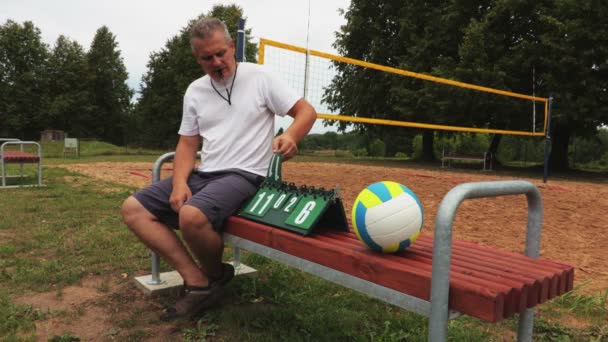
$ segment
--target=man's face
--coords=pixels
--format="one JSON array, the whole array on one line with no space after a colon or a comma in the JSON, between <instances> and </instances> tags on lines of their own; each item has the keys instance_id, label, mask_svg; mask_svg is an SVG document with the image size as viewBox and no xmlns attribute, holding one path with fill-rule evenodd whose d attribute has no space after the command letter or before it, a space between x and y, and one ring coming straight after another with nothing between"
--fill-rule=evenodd
<instances>
[{"instance_id":1,"label":"man's face","mask_svg":"<svg viewBox=\"0 0 608 342\"><path fill-rule=\"evenodd\" d=\"M235 50L233 42L227 43L223 32L219 31L215 31L210 37L204 39L196 38L192 38L192 44L194 48L194 55L198 63L206 73L210 75L214 81L219 81L223 78L226 79L232 76L235 70L236 65L235 58Z\"/></svg>"}]
</instances>

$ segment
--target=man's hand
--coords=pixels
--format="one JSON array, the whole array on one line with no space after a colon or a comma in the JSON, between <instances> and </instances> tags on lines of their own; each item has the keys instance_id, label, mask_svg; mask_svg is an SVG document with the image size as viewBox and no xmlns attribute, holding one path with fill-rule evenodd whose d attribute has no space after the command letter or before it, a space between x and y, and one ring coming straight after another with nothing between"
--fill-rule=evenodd
<instances>
[{"instance_id":1,"label":"man's hand","mask_svg":"<svg viewBox=\"0 0 608 342\"><path fill-rule=\"evenodd\" d=\"M192 193L190 189L186 183L173 184L173 190L169 200L171 208L177 213L179 213L179 211L186 201L192 197Z\"/></svg>"},{"instance_id":2,"label":"man's hand","mask_svg":"<svg viewBox=\"0 0 608 342\"><path fill-rule=\"evenodd\" d=\"M284 161L291 159L297 152L297 144L294 138L289 135L284 133L274 139L272 145L273 149L273 153L281 153Z\"/></svg>"},{"instance_id":3,"label":"man's hand","mask_svg":"<svg viewBox=\"0 0 608 342\"><path fill-rule=\"evenodd\" d=\"M173 189L169 201L171 207L177 214L184 203L192 197L192 193L187 184L187 181L195 165L196 152L200 145L201 137L197 135L195 136L187 136L181 135L177 145L174 159L173 178Z\"/></svg>"},{"instance_id":4,"label":"man's hand","mask_svg":"<svg viewBox=\"0 0 608 342\"><path fill-rule=\"evenodd\" d=\"M304 99L299 99L286 114L293 117L294 120L284 133L274 139L272 145L274 153L281 153L284 161L285 161L293 157L297 152L297 144L311 129L316 119L316 113L313 107Z\"/></svg>"}]
</instances>

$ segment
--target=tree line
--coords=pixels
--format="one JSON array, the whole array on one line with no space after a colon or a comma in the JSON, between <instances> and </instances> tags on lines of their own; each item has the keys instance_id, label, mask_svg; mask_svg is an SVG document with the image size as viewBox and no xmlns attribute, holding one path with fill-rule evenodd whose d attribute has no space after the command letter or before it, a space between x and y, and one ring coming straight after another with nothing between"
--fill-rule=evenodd
<instances>
[{"instance_id":1,"label":"tree line","mask_svg":"<svg viewBox=\"0 0 608 342\"><path fill-rule=\"evenodd\" d=\"M608 2L596 0L541 0L532 2L504 0L381 1L353 0L342 13L347 21L335 34L334 46L341 55L374 63L503 90L546 97L552 94L555 99L553 106L551 164L555 170L569 167L569 148L575 139L595 139L599 128L608 122L608 38ZM42 129L62 129L72 136L102 139L113 143L172 149L177 139L176 133L181 118L183 94L188 84L203 74L191 54L188 36L188 28L199 17L194 17L158 51L151 53L135 102L131 101L134 91L126 85L127 74L115 37L105 25L98 30L88 50L64 36L60 36L52 48L41 42L39 29L31 22L20 24L10 20L0 26L0 136L35 139ZM511 103L504 99L404 77L393 77L386 73L336 63L337 74L324 92L324 100L332 110L349 115L447 125L529 131L531 109L529 103ZM436 158L436 140L450 138L455 133L338 122L338 132L353 130L364 136L362 149L380 151L380 140L389 156L395 155L402 146L414 146L419 135L422 159ZM237 5L216 5L206 14L224 19L235 38L238 18L246 16ZM245 51L247 61L256 62L257 45L247 38ZM496 135L489 138L488 150L496 156L503 135ZM544 119L540 115L532 129L542 129Z\"/></svg>"},{"instance_id":2,"label":"tree line","mask_svg":"<svg viewBox=\"0 0 608 342\"><path fill-rule=\"evenodd\" d=\"M533 1L487 0L470 1L456 0L415 1L385 0L381 2L370 0L353 0L343 13L348 22L336 34L335 47L340 55L406 70L513 92L554 98L551 130L552 146L550 161L552 169L568 168L568 149L573 137L591 137L597 134L597 128L608 123L608 21L608 2L596 0L545 0ZM331 110L356 116L460 126L531 131L530 122L531 106L527 103L509 103L507 99L435 84L405 77L393 77L385 73L336 62L337 74L324 96ZM389 126L355 124L350 128L365 132L373 138L383 138L389 148L418 134L423 136L423 159L433 159L435 132L431 130L395 130ZM495 135L488 149L496 154L502 135ZM343 132L350 124L341 121L337 127Z\"/></svg>"},{"instance_id":3,"label":"tree line","mask_svg":"<svg viewBox=\"0 0 608 342\"><path fill-rule=\"evenodd\" d=\"M119 127L125 127L131 105L130 100L133 92L125 83L128 76L117 48L116 38L105 25L98 28L88 52L77 42L63 35L59 36L52 48L42 42L40 29L31 22L19 23L9 20L0 27L0 136L32 140L39 138L40 131L47 129L61 129L73 136L93 137L114 143L122 143L122 131Z\"/></svg>"},{"instance_id":4,"label":"tree line","mask_svg":"<svg viewBox=\"0 0 608 342\"><path fill-rule=\"evenodd\" d=\"M189 40L189 28L200 16L213 16L223 19L229 27L232 36L236 37L238 19L244 17L242 9L235 5L223 6L217 5L209 12L193 18L158 51L151 53L147 66L148 70L142 77L137 101L132 102L134 91L127 84L128 74L115 36L105 25L98 29L88 50L75 41L63 35L59 36L54 45L50 47L42 41L40 29L31 22L18 23L8 19L0 28L0 137L7 137L34 140L38 139L42 130L48 129L63 130L71 137L92 138L120 145L135 145L143 147L173 149L177 140L177 132L182 113L182 97L188 85L204 74L192 56ZM246 61L256 62L257 48L250 38L246 42ZM246 35L252 31L246 28Z\"/></svg>"},{"instance_id":5,"label":"tree line","mask_svg":"<svg viewBox=\"0 0 608 342\"><path fill-rule=\"evenodd\" d=\"M328 132L321 134L309 134L299 144L300 153L306 155L312 155L349 158L368 157L406 159L422 160L423 152L423 134L417 134L406 145L390 146L384 141L387 139L375 138L371 141L368 135L362 132L353 130L345 133ZM570 165L583 169L594 170L608 170L608 128L602 127L597 130L597 134L589 137L575 137L569 145L568 158ZM545 140L532 137L508 135L503 138L499 148L496 153L499 161L504 164L526 166L539 165L544 162L545 148ZM447 135L435 132L434 136L433 153L438 159L444 151L458 155L480 156L489 149L492 139L490 135L481 133L458 133Z\"/></svg>"}]
</instances>

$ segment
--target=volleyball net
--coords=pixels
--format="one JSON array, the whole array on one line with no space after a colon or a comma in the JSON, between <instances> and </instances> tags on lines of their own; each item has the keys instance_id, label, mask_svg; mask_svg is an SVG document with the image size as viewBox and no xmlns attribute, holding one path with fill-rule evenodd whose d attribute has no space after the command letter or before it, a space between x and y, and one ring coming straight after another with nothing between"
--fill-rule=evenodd
<instances>
[{"instance_id":1,"label":"volleyball net","mask_svg":"<svg viewBox=\"0 0 608 342\"><path fill-rule=\"evenodd\" d=\"M367 62L322 52L261 38L258 53L258 63L265 65L282 78L294 89L300 91L305 99L314 106L320 119L343 121L366 124L377 124L406 127L450 131L498 134L506 134L526 136L545 136L549 114L549 99L532 95L528 95L461 82ZM529 123L521 125L529 129L514 130L502 129L495 127L471 127L433 123L433 113L428 113L424 117L428 118L430 122L401 121L349 115L349 113L339 113L331 111L329 105L323 101L323 95L338 72L335 63L346 63L357 67L371 69L390 74L396 77L407 77L434 83L442 87L458 88L465 92L472 92L483 93L490 97L496 97L496 102L500 102L502 106L512 107L521 110L527 108L526 122L529 117Z\"/></svg>"}]
</instances>

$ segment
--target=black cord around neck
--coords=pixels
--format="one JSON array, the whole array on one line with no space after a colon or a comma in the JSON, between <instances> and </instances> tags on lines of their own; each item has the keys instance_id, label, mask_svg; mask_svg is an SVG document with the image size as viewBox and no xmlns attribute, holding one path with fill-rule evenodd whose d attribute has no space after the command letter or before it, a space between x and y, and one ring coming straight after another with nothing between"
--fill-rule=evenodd
<instances>
[{"instance_id":1,"label":"black cord around neck","mask_svg":"<svg viewBox=\"0 0 608 342\"><path fill-rule=\"evenodd\" d=\"M235 64L235 70L231 84L230 89L229 91L227 87L226 88L227 98L223 96L220 92L215 86L213 82L213 80L210 76L210 81L213 88L219 96L223 99L228 102L229 105L231 105L231 97L233 90L234 83L236 78L238 68L238 64ZM221 77L223 81L223 73Z\"/></svg>"}]
</instances>

